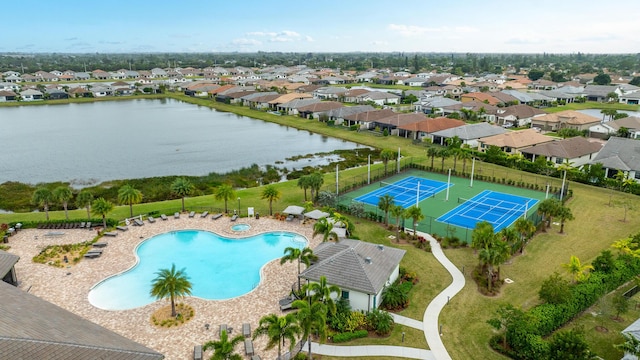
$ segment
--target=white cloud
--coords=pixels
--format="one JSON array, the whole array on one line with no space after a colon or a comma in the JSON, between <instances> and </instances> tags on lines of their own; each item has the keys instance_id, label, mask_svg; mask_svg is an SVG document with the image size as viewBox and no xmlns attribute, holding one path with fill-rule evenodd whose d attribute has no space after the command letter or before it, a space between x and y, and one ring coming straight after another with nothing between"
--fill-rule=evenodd
<instances>
[{"instance_id":1,"label":"white cloud","mask_svg":"<svg viewBox=\"0 0 640 360\"><path fill-rule=\"evenodd\" d=\"M247 35L252 36L277 36L277 33L275 32L263 32L258 31L254 32L248 32Z\"/></svg>"},{"instance_id":2,"label":"white cloud","mask_svg":"<svg viewBox=\"0 0 640 360\"><path fill-rule=\"evenodd\" d=\"M301 35L299 33L292 31L285 30L281 32L280 35L291 37L300 37Z\"/></svg>"},{"instance_id":3,"label":"white cloud","mask_svg":"<svg viewBox=\"0 0 640 360\"><path fill-rule=\"evenodd\" d=\"M466 34L478 32L478 29L473 27L465 26L450 27L446 26L436 27L425 27L413 25L397 24L389 24L388 29L397 33L402 36L408 37L419 36L429 33L450 34L448 35L455 36L461 34Z\"/></svg>"},{"instance_id":4,"label":"white cloud","mask_svg":"<svg viewBox=\"0 0 640 360\"><path fill-rule=\"evenodd\" d=\"M307 35L306 37L305 35L305 40L308 42L313 42L315 41L312 37Z\"/></svg>"},{"instance_id":5,"label":"white cloud","mask_svg":"<svg viewBox=\"0 0 640 360\"><path fill-rule=\"evenodd\" d=\"M386 41L373 41L369 43L372 45L375 46L386 46L390 44Z\"/></svg>"},{"instance_id":6,"label":"white cloud","mask_svg":"<svg viewBox=\"0 0 640 360\"><path fill-rule=\"evenodd\" d=\"M270 38L269 41L272 42L288 42L293 41L293 39L281 36L275 36L277 37Z\"/></svg>"},{"instance_id":7,"label":"white cloud","mask_svg":"<svg viewBox=\"0 0 640 360\"><path fill-rule=\"evenodd\" d=\"M263 44L259 41L254 39L242 38L237 38L239 39L234 39L230 42L235 45L246 46L255 46Z\"/></svg>"}]
</instances>

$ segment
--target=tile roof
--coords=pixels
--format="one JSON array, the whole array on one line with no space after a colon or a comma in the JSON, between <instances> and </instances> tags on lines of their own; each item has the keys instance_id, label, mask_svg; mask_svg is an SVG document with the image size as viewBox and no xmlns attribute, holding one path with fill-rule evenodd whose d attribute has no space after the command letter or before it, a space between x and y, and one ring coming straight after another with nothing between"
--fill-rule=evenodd
<instances>
[{"instance_id":1,"label":"tile roof","mask_svg":"<svg viewBox=\"0 0 640 360\"><path fill-rule=\"evenodd\" d=\"M337 118L343 118L347 116L352 115L363 112L373 111L376 109L370 105L357 105L355 106L347 106L331 110L326 114L330 117Z\"/></svg>"},{"instance_id":2,"label":"tile roof","mask_svg":"<svg viewBox=\"0 0 640 360\"><path fill-rule=\"evenodd\" d=\"M468 140L477 139L485 137L504 133L509 131L501 127L489 124L490 123L480 122L482 123L470 124L467 125L443 130L439 131L433 133L433 135L449 138L456 136L463 140Z\"/></svg>"},{"instance_id":3,"label":"tile roof","mask_svg":"<svg viewBox=\"0 0 640 360\"><path fill-rule=\"evenodd\" d=\"M440 117L436 118L427 118L421 121L413 123L399 126L399 128L404 130L413 131L418 131L428 133L432 133L438 131L452 128L467 125L464 121L456 119L452 119L444 117Z\"/></svg>"},{"instance_id":4,"label":"tile roof","mask_svg":"<svg viewBox=\"0 0 640 360\"><path fill-rule=\"evenodd\" d=\"M270 104L281 104L286 103L292 100L296 99L311 98L312 96L311 94L303 93L289 93L287 94L283 94L276 98L268 102Z\"/></svg>"},{"instance_id":5,"label":"tile roof","mask_svg":"<svg viewBox=\"0 0 640 360\"><path fill-rule=\"evenodd\" d=\"M633 170L640 171L640 141L633 139L615 137L611 137L593 160L592 163L602 163L603 167L625 171Z\"/></svg>"},{"instance_id":6,"label":"tile roof","mask_svg":"<svg viewBox=\"0 0 640 360\"><path fill-rule=\"evenodd\" d=\"M0 354L7 359L39 359L62 360L107 359L120 360L159 360L164 358L162 354L115 333L48 302L4 282L0 281L0 311L3 315L0 324Z\"/></svg>"},{"instance_id":7,"label":"tile roof","mask_svg":"<svg viewBox=\"0 0 640 360\"><path fill-rule=\"evenodd\" d=\"M400 114L396 113L391 116L382 118L377 120L376 119L376 123L395 125L397 126L410 124L425 120L427 119L426 115L422 113L406 113Z\"/></svg>"},{"instance_id":8,"label":"tile roof","mask_svg":"<svg viewBox=\"0 0 640 360\"><path fill-rule=\"evenodd\" d=\"M640 130L640 117L630 116L624 118L612 121L607 122L606 124L616 130L617 130L621 127L624 127L631 130Z\"/></svg>"},{"instance_id":9,"label":"tile roof","mask_svg":"<svg viewBox=\"0 0 640 360\"><path fill-rule=\"evenodd\" d=\"M497 110L497 116L500 117L514 116L519 119L535 117L533 116L537 115L542 115L547 113L539 109L530 106L525 104L519 104L517 105L510 106Z\"/></svg>"},{"instance_id":10,"label":"tile roof","mask_svg":"<svg viewBox=\"0 0 640 360\"><path fill-rule=\"evenodd\" d=\"M389 109L384 109L382 110L376 110L364 112L360 112L344 116L343 118L352 121L372 122L387 117L392 116L396 113Z\"/></svg>"},{"instance_id":11,"label":"tile roof","mask_svg":"<svg viewBox=\"0 0 640 360\"><path fill-rule=\"evenodd\" d=\"M496 105L501 102L500 100L494 97L487 93L479 92L473 92L471 93L463 94L461 95L461 99L469 99L473 101L484 102L486 101L489 105Z\"/></svg>"},{"instance_id":12,"label":"tile roof","mask_svg":"<svg viewBox=\"0 0 640 360\"><path fill-rule=\"evenodd\" d=\"M343 289L355 290L367 294L377 294L385 285L389 277L400 262L406 252L405 250L369 243L357 240L344 239L337 243L322 243L314 250L314 254L318 257L318 261L300 274L301 278L319 282L321 276L325 276L329 284L336 285ZM370 262L366 260L368 257Z\"/></svg>"},{"instance_id":13,"label":"tile roof","mask_svg":"<svg viewBox=\"0 0 640 360\"><path fill-rule=\"evenodd\" d=\"M602 145L599 143L590 141L583 137L578 136L536 145L520 150L520 152L525 153L567 159L571 159L590 154L598 153L602 149Z\"/></svg>"},{"instance_id":14,"label":"tile roof","mask_svg":"<svg viewBox=\"0 0 640 360\"><path fill-rule=\"evenodd\" d=\"M554 141L556 138L540 134L536 129L525 129L523 130L509 131L502 134L494 135L483 138L479 141L487 145L491 145L501 147L509 147L517 149L538 144Z\"/></svg>"},{"instance_id":15,"label":"tile roof","mask_svg":"<svg viewBox=\"0 0 640 360\"><path fill-rule=\"evenodd\" d=\"M540 116L535 118L535 121L539 122L556 123L564 123L572 125L583 125L599 123L601 119L573 110L566 110L557 113L553 113Z\"/></svg>"},{"instance_id":16,"label":"tile roof","mask_svg":"<svg viewBox=\"0 0 640 360\"><path fill-rule=\"evenodd\" d=\"M0 250L0 279L4 277L12 268L18 261L19 260L19 256Z\"/></svg>"},{"instance_id":17,"label":"tile roof","mask_svg":"<svg viewBox=\"0 0 640 360\"><path fill-rule=\"evenodd\" d=\"M299 112L325 112L343 107L345 106L342 103L333 101L322 101L320 102L316 102L312 104L300 107L298 109Z\"/></svg>"}]
</instances>

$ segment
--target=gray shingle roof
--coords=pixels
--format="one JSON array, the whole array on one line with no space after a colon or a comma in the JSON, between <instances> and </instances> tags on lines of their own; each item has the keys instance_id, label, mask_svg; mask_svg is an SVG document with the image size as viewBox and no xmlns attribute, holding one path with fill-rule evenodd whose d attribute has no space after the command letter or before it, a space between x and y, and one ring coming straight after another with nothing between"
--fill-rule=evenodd
<instances>
[{"instance_id":1,"label":"gray shingle roof","mask_svg":"<svg viewBox=\"0 0 640 360\"><path fill-rule=\"evenodd\" d=\"M118 360L159 360L165 358L162 354L126 338L26 292L6 283L0 281L0 312L2 316L0 323L0 354L7 359L34 359L67 360L103 359Z\"/></svg>"},{"instance_id":2,"label":"gray shingle roof","mask_svg":"<svg viewBox=\"0 0 640 360\"><path fill-rule=\"evenodd\" d=\"M318 282L321 276L325 276L328 283L344 289L359 291L366 294L377 294L385 285L389 277L400 262L406 251L399 249L373 244L356 240L345 239L337 243L322 243L314 250L314 254L318 257L318 261L300 274L301 278ZM367 257L371 259L370 263L366 261Z\"/></svg>"},{"instance_id":3,"label":"gray shingle roof","mask_svg":"<svg viewBox=\"0 0 640 360\"><path fill-rule=\"evenodd\" d=\"M343 118L347 116L363 112L366 112L375 110L374 106L368 105L359 105L355 106L351 106L331 110L327 113L328 116L334 118Z\"/></svg>"},{"instance_id":4,"label":"gray shingle roof","mask_svg":"<svg viewBox=\"0 0 640 360\"><path fill-rule=\"evenodd\" d=\"M633 139L615 137L611 137L595 158L592 161L592 163L600 163L607 168L625 171L633 170L640 171L640 141Z\"/></svg>"},{"instance_id":5,"label":"gray shingle roof","mask_svg":"<svg viewBox=\"0 0 640 360\"><path fill-rule=\"evenodd\" d=\"M520 152L525 153L570 159L590 154L594 154L601 150L602 145L598 143L590 141L582 137L573 137L541 144L540 144L520 150Z\"/></svg>"},{"instance_id":6,"label":"gray shingle roof","mask_svg":"<svg viewBox=\"0 0 640 360\"><path fill-rule=\"evenodd\" d=\"M451 138L457 136L463 140L468 140L477 139L481 138L505 133L505 132L509 131L501 127L482 122L482 123L471 124L439 131L433 133L433 135L442 137L447 138Z\"/></svg>"},{"instance_id":7,"label":"gray shingle roof","mask_svg":"<svg viewBox=\"0 0 640 360\"><path fill-rule=\"evenodd\" d=\"M0 250L0 278L3 278L19 260L19 256Z\"/></svg>"}]
</instances>

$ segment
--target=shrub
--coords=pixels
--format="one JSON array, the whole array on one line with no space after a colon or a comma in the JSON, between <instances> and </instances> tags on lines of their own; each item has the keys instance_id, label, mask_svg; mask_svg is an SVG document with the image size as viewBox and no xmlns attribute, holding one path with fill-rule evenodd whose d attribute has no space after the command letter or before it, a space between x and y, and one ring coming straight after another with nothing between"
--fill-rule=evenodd
<instances>
[{"instance_id":1,"label":"shrub","mask_svg":"<svg viewBox=\"0 0 640 360\"><path fill-rule=\"evenodd\" d=\"M332 339L334 343L340 343L349 341L354 339L367 337L369 335L368 334L367 330L357 330L359 331L349 332L339 333L334 335Z\"/></svg>"},{"instance_id":2,"label":"shrub","mask_svg":"<svg viewBox=\"0 0 640 360\"><path fill-rule=\"evenodd\" d=\"M401 284L397 281L394 283L387 287L383 291L383 298L381 306L389 310L400 310L405 308L409 304L408 291L407 286L403 284L413 285L409 282Z\"/></svg>"},{"instance_id":3,"label":"shrub","mask_svg":"<svg viewBox=\"0 0 640 360\"><path fill-rule=\"evenodd\" d=\"M375 331L376 334L381 335L386 335L390 333L393 327L394 323L393 317L387 312L376 309L367 314L367 320L369 327L369 329Z\"/></svg>"}]
</instances>

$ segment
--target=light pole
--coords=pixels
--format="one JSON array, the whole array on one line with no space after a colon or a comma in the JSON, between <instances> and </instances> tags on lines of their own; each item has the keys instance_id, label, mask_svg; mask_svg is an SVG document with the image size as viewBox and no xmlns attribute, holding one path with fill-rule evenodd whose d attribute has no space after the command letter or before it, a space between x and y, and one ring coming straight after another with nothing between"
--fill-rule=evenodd
<instances>
[{"instance_id":1,"label":"light pole","mask_svg":"<svg viewBox=\"0 0 640 360\"><path fill-rule=\"evenodd\" d=\"M238 202L238 214L240 217L241 212L240 203L241 198L239 197L237 198Z\"/></svg>"}]
</instances>

